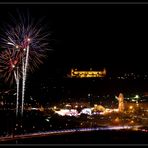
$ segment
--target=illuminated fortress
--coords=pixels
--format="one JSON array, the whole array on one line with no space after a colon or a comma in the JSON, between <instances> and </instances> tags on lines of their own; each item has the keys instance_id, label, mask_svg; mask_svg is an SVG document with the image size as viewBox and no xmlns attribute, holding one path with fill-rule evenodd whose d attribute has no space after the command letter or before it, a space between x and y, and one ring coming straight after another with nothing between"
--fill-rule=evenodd
<instances>
[{"instance_id":1,"label":"illuminated fortress","mask_svg":"<svg viewBox=\"0 0 148 148\"><path fill-rule=\"evenodd\" d=\"M80 78L86 78L99 77L105 77L106 75L106 70L104 67L103 71L91 71L93 70L87 71L79 71L76 69L71 69L71 77Z\"/></svg>"}]
</instances>

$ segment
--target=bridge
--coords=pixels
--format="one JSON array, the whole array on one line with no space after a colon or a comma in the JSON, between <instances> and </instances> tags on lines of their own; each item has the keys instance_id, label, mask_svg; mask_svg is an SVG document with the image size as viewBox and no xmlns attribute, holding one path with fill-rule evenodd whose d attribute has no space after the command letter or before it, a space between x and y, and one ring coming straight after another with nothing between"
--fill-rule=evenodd
<instances>
[{"instance_id":1,"label":"bridge","mask_svg":"<svg viewBox=\"0 0 148 148\"><path fill-rule=\"evenodd\" d=\"M106 130L124 130L122 129L126 130L124 129L138 130L138 128L142 126L138 125L136 126L109 126L105 127L89 128L75 128L71 129L57 130L43 131L42 133L42 131L34 133L23 134L15 135L11 135L3 137L0 137L0 142L4 142L5 140L5 142L15 140L24 139L38 137L42 137L52 135L66 134L70 133L79 132L97 131Z\"/></svg>"}]
</instances>

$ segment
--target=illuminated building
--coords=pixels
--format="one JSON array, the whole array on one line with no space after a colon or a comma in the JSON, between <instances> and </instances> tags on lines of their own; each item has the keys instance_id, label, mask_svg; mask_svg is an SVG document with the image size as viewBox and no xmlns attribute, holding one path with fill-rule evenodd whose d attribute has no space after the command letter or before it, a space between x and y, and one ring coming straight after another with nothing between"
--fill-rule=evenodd
<instances>
[{"instance_id":1,"label":"illuminated building","mask_svg":"<svg viewBox=\"0 0 148 148\"><path fill-rule=\"evenodd\" d=\"M94 108L95 113L96 112L98 111L101 112L99 111L104 112L105 110L105 108L101 105L96 105L95 103Z\"/></svg>"},{"instance_id":2,"label":"illuminated building","mask_svg":"<svg viewBox=\"0 0 148 148\"><path fill-rule=\"evenodd\" d=\"M118 99L119 102L118 107L119 112L123 112L124 110L124 97L122 93L120 93Z\"/></svg>"},{"instance_id":3,"label":"illuminated building","mask_svg":"<svg viewBox=\"0 0 148 148\"><path fill-rule=\"evenodd\" d=\"M99 77L105 77L106 75L106 70L104 67L103 71L91 71L93 70L87 71L78 71L77 69L73 70L75 69L71 69L71 77L82 78L86 78Z\"/></svg>"},{"instance_id":4,"label":"illuminated building","mask_svg":"<svg viewBox=\"0 0 148 148\"><path fill-rule=\"evenodd\" d=\"M54 112L62 116L78 116L78 111L74 109L69 109L71 110L67 109L61 109L58 111L56 111Z\"/></svg>"},{"instance_id":5,"label":"illuminated building","mask_svg":"<svg viewBox=\"0 0 148 148\"><path fill-rule=\"evenodd\" d=\"M91 108L86 108L82 109L83 110L79 113L82 114L86 114L91 115L92 113L92 112Z\"/></svg>"}]
</instances>

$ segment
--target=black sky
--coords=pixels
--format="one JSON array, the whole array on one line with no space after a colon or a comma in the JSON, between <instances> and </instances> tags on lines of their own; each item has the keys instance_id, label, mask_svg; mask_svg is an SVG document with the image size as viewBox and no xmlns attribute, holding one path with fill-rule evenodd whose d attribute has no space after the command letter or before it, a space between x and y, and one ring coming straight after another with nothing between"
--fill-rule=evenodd
<instances>
[{"instance_id":1,"label":"black sky","mask_svg":"<svg viewBox=\"0 0 148 148\"><path fill-rule=\"evenodd\" d=\"M14 13L17 8L22 11L28 9L32 16L38 19L44 15L48 23L51 31L51 46L53 51L49 53L49 59L46 61L43 69L47 71L54 67L61 70L64 68L77 67L90 67L99 68L105 67L119 71L124 69L125 70L141 70L148 71L147 61L148 37L148 5L95 5L91 4L87 5L80 5L76 4L72 5L52 5L48 4L44 5L31 5L0 5L0 13L1 23L4 18L7 17L8 12Z\"/></svg>"}]
</instances>

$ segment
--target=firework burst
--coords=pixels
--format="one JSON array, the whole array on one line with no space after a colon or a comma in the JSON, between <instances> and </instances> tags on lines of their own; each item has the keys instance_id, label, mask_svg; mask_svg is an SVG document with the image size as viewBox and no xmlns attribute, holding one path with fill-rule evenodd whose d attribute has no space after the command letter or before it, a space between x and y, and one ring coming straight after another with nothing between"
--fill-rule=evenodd
<instances>
[{"instance_id":1,"label":"firework burst","mask_svg":"<svg viewBox=\"0 0 148 148\"><path fill-rule=\"evenodd\" d=\"M48 47L49 43L49 38L48 38L50 34L46 32L43 24L42 26L41 20L37 22L31 21L30 20L28 16L26 17L19 15L17 20L13 19L12 18L13 22L10 26L7 23L5 31L3 35L1 35L1 44L3 49L6 49L1 53L0 60L0 68L1 76L5 79L6 83L8 81L10 81L10 83L13 83L14 79L16 80L17 88L17 111L18 109L19 83L21 76L22 78L22 99L21 112L23 116L24 100L25 90L25 86L28 70L32 72L39 67L39 65L43 63L43 59L47 58L46 53L49 49Z\"/></svg>"},{"instance_id":2,"label":"firework burst","mask_svg":"<svg viewBox=\"0 0 148 148\"><path fill-rule=\"evenodd\" d=\"M17 50L18 54L18 56L23 57L26 53L27 46L29 45L28 70L32 72L38 68L39 68L40 64L42 64L44 60L47 56L47 52L49 49L49 37L50 35L45 28L48 28L44 25L42 25L42 19L39 20L41 21L35 22L36 21L30 19L29 15L26 17L22 15L17 16L18 20L12 18L13 21L11 25L6 25L4 30L6 31L1 35L1 40L0 38L2 48L5 49L9 49L7 48L14 50L14 48Z\"/></svg>"}]
</instances>

